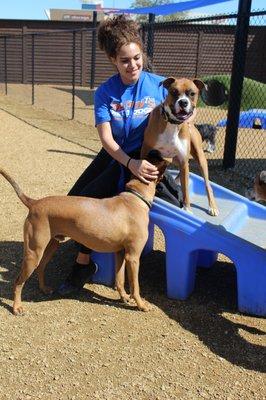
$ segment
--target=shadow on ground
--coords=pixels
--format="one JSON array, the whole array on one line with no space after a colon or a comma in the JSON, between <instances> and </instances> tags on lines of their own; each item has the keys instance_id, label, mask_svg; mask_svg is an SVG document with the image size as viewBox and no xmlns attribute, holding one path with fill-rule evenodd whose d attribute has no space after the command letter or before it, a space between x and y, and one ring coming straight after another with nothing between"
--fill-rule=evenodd
<instances>
[{"instance_id":1,"label":"shadow on ground","mask_svg":"<svg viewBox=\"0 0 266 400\"><path fill-rule=\"evenodd\" d=\"M93 160L95 158L95 154L84 153L80 153L67 151L57 150L50 149L46 151L49 151L47 152L62 154L74 155L83 157L88 158ZM95 153L92 149L91 151L93 151Z\"/></svg>"},{"instance_id":2,"label":"shadow on ground","mask_svg":"<svg viewBox=\"0 0 266 400\"><path fill-rule=\"evenodd\" d=\"M75 96L79 98L85 105L86 106L90 106L94 105L94 92L96 91L88 88L84 89L79 89L75 88ZM67 93L72 95L72 88L70 88L54 87L54 89Z\"/></svg>"},{"instance_id":3,"label":"shadow on ground","mask_svg":"<svg viewBox=\"0 0 266 400\"><path fill-rule=\"evenodd\" d=\"M266 366L265 362L266 352L262 346L251 343L241 336L240 329L255 335L265 335L266 333L256 328L230 320L223 316L223 312L237 314L236 285L235 270L231 263L217 262L212 269L198 269L195 290L191 297L185 301L179 301L168 299L165 293L166 282L165 277L165 253L161 251L154 251L144 257L141 262L140 279L142 295L152 304L156 305L170 318L183 328L197 336L212 352L233 364L244 368L261 372L266 372ZM0 247L0 264L3 270L0 289L1 305L11 311L10 306L5 304L5 300L12 300L12 284L19 271L23 248L22 243L18 242L1 242ZM75 258L76 248L72 240L62 244L60 248L48 266L46 272L47 283L55 288L66 277ZM56 296L47 297L39 292L36 274L33 274L25 286L23 293L23 300L39 302L56 300ZM106 304L119 308L129 307L115 300L109 299L85 288L77 297L80 301Z\"/></svg>"}]
</instances>

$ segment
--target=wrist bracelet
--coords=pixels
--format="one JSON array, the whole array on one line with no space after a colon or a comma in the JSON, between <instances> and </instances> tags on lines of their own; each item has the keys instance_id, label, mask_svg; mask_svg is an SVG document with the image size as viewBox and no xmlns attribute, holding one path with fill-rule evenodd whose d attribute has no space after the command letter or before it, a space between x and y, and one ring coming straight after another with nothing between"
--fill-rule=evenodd
<instances>
[{"instance_id":1,"label":"wrist bracelet","mask_svg":"<svg viewBox=\"0 0 266 400\"><path fill-rule=\"evenodd\" d=\"M133 158L129 158L126 165L126 168L128 168L129 164L132 159Z\"/></svg>"}]
</instances>

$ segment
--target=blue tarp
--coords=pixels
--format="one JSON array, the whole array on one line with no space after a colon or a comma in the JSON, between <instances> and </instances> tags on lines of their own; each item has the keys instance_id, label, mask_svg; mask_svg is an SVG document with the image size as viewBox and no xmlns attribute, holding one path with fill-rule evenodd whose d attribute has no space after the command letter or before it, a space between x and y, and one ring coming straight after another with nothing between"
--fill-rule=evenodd
<instances>
[{"instance_id":1,"label":"blue tarp","mask_svg":"<svg viewBox=\"0 0 266 400\"><path fill-rule=\"evenodd\" d=\"M190 0L192 1L187 1L156 6L150 7L137 8L121 9L117 9L116 11L112 11L112 13L116 13L120 14L123 13L130 14L128 13L135 14L149 14L162 15L166 15L189 10L197 8L204 7L215 4L220 3L227 2L233 0Z\"/></svg>"}]
</instances>

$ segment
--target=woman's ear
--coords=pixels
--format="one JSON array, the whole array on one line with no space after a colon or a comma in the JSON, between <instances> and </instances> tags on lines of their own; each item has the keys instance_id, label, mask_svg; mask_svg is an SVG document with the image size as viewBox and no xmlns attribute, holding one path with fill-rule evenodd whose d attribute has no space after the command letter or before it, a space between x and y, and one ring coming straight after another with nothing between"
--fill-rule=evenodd
<instances>
[{"instance_id":1,"label":"woman's ear","mask_svg":"<svg viewBox=\"0 0 266 400\"><path fill-rule=\"evenodd\" d=\"M114 57L108 57L110 62L115 65L116 65L116 58Z\"/></svg>"}]
</instances>

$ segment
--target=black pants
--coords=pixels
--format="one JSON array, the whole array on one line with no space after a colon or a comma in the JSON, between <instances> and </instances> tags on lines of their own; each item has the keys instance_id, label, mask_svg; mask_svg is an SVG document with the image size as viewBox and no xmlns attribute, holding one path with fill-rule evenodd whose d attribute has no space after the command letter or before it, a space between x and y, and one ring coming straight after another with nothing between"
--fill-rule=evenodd
<instances>
[{"instance_id":1,"label":"black pants","mask_svg":"<svg viewBox=\"0 0 266 400\"><path fill-rule=\"evenodd\" d=\"M124 173L125 183L129 181L130 177L130 171L123 167L108 154L103 147L95 158L82 174L67 195L74 196L80 196L96 198L107 198L118 194L118 186L121 173L121 168L124 168ZM79 247L79 251L86 254L90 254L91 250L80 244ZM139 151L134 151L128 155L135 158L139 158ZM97 216L95 216L95 221L97 221Z\"/></svg>"}]
</instances>

